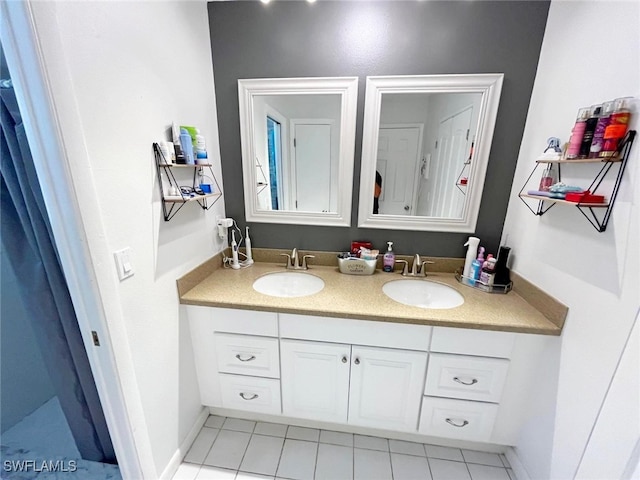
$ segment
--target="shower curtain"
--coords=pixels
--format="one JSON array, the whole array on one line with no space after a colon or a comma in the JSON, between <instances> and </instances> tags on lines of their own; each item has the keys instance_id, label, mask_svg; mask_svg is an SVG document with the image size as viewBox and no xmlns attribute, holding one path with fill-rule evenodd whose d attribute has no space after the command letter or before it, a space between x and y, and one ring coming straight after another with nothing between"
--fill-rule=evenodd
<instances>
[{"instance_id":1,"label":"shower curtain","mask_svg":"<svg viewBox=\"0 0 640 480\"><path fill-rule=\"evenodd\" d=\"M82 459L116 464L115 455L63 271L58 256L50 224L11 80L3 78L0 82L0 119L1 123L0 154L1 240L20 285L22 301L29 315L36 338L60 403ZM8 73L3 60L2 72L5 77Z\"/></svg>"}]
</instances>

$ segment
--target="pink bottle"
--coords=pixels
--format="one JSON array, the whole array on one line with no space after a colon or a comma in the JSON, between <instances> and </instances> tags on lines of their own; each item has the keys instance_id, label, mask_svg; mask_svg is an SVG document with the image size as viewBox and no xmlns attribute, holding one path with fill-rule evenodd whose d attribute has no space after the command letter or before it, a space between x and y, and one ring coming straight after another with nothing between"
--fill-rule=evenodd
<instances>
[{"instance_id":1,"label":"pink bottle","mask_svg":"<svg viewBox=\"0 0 640 480\"><path fill-rule=\"evenodd\" d=\"M578 157L586 128L586 122L589 118L590 111L588 107L579 109L575 125L573 127L566 158L569 159L575 159Z\"/></svg>"}]
</instances>

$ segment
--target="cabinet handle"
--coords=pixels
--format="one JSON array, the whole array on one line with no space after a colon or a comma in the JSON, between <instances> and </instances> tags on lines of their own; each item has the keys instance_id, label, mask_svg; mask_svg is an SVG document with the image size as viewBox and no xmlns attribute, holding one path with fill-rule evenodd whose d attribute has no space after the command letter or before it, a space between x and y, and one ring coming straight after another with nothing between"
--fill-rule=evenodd
<instances>
[{"instance_id":1,"label":"cabinet handle","mask_svg":"<svg viewBox=\"0 0 640 480\"><path fill-rule=\"evenodd\" d=\"M259 396L258 394L254 394L250 397L247 397L245 393L244 392L240 392L239 395L242 399L250 401L251 400L257 399Z\"/></svg>"},{"instance_id":2,"label":"cabinet handle","mask_svg":"<svg viewBox=\"0 0 640 480\"><path fill-rule=\"evenodd\" d=\"M359 366L360 362L359 358L355 358L354 362L357 366L358 364Z\"/></svg>"},{"instance_id":3,"label":"cabinet handle","mask_svg":"<svg viewBox=\"0 0 640 480\"><path fill-rule=\"evenodd\" d=\"M242 358L240 354L238 354L235 356L239 361L243 362L247 362L255 360L257 358L253 355L252 355L247 358Z\"/></svg>"},{"instance_id":4,"label":"cabinet handle","mask_svg":"<svg viewBox=\"0 0 640 480\"><path fill-rule=\"evenodd\" d=\"M474 378L470 381L472 382L466 382L462 380L458 377L454 377L453 379L454 381L463 385L469 386L478 383L478 380Z\"/></svg>"},{"instance_id":5,"label":"cabinet handle","mask_svg":"<svg viewBox=\"0 0 640 480\"><path fill-rule=\"evenodd\" d=\"M347 363L348 361L348 359L346 355L344 356L343 356L341 360L343 364L344 363Z\"/></svg>"},{"instance_id":6,"label":"cabinet handle","mask_svg":"<svg viewBox=\"0 0 640 480\"><path fill-rule=\"evenodd\" d=\"M455 427L461 428L464 427L469 424L469 422L465 420L463 420L462 424L459 424L455 423L455 421L449 418L446 418L446 422L451 425Z\"/></svg>"}]
</instances>

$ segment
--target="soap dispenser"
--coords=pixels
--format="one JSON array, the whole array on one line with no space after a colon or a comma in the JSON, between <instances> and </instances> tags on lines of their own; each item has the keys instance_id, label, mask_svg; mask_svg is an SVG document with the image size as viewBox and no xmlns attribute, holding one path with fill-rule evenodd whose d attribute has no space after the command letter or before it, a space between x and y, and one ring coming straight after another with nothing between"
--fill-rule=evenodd
<instances>
[{"instance_id":1,"label":"soap dispenser","mask_svg":"<svg viewBox=\"0 0 640 480\"><path fill-rule=\"evenodd\" d=\"M388 250L383 257L383 272L393 272L394 267L395 263L395 255L392 249L393 242L387 242L388 246Z\"/></svg>"}]
</instances>

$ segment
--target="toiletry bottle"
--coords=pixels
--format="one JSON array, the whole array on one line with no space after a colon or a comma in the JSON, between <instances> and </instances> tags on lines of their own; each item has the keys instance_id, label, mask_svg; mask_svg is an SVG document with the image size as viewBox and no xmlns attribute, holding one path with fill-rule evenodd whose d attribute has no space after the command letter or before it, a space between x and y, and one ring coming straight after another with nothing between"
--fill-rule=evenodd
<instances>
[{"instance_id":1,"label":"toiletry bottle","mask_svg":"<svg viewBox=\"0 0 640 480\"><path fill-rule=\"evenodd\" d=\"M392 249L393 242L387 242L388 246L388 250L383 257L383 272L393 272L394 267L395 263L395 255Z\"/></svg>"},{"instance_id":2,"label":"toiletry bottle","mask_svg":"<svg viewBox=\"0 0 640 480\"><path fill-rule=\"evenodd\" d=\"M493 285L495 267L497 260L490 254L484 264L480 276L480 281L485 284L490 286Z\"/></svg>"},{"instance_id":3,"label":"toiletry bottle","mask_svg":"<svg viewBox=\"0 0 640 480\"><path fill-rule=\"evenodd\" d=\"M631 114L629 107L630 97L617 98L614 102L614 111L611 116L611 120L609 125L605 130L603 147L599 156L603 158L612 157L618 150L620 142L626 134Z\"/></svg>"},{"instance_id":4,"label":"toiletry bottle","mask_svg":"<svg viewBox=\"0 0 640 480\"><path fill-rule=\"evenodd\" d=\"M172 163L171 158L171 154L168 143L165 141L160 141L159 144L160 158L161 156L160 163L162 165L171 165Z\"/></svg>"},{"instance_id":5,"label":"toiletry bottle","mask_svg":"<svg viewBox=\"0 0 640 480\"><path fill-rule=\"evenodd\" d=\"M587 158L594 135L595 130L602 107L602 105L593 105L590 109L589 117L585 123L585 129L579 151L578 158Z\"/></svg>"},{"instance_id":6,"label":"toiletry bottle","mask_svg":"<svg viewBox=\"0 0 640 480\"><path fill-rule=\"evenodd\" d=\"M208 156L206 149L206 143L204 137L200 133L199 129L196 129L196 157L197 163L205 163Z\"/></svg>"},{"instance_id":7,"label":"toiletry bottle","mask_svg":"<svg viewBox=\"0 0 640 480\"><path fill-rule=\"evenodd\" d=\"M191 165L195 164L195 160L193 151L193 147L191 137L186 129L181 129L180 140L181 146L183 150L186 159L186 163Z\"/></svg>"},{"instance_id":8,"label":"toiletry bottle","mask_svg":"<svg viewBox=\"0 0 640 480\"><path fill-rule=\"evenodd\" d=\"M553 163L549 163L543 173L540 181L539 188L540 191L549 191L550 187L557 182L557 178L555 168Z\"/></svg>"},{"instance_id":9,"label":"toiletry bottle","mask_svg":"<svg viewBox=\"0 0 640 480\"><path fill-rule=\"evenodd\" d=\"M463 277L470 277L471 270L472 264L476 257L480 240L478 237L469 237L467 241L464 245L468 247L463 270Z\"/></svg>"},{"instance_id":10,"label":"toiletry bottle","mask_svg":"<svg viewBox=\"0 0 640 480\"><path fill-rule=\"evenodd\" d=\"M509 270L507 267L507 262L509 255L510 251L510 247L504 246L500 246L499 251L495 267L494 285L508 285L510 282L510 277Z\"/></svg>"},{"instance_id":11,"label":"toiletry bottle","mask_svg":"<svg viewBox=\"0 0 640 480\"><path fill-rule=\"evenodd\" d=\"M483 263L484 263L484 251L485 251L484 247L480 247L478 256L474 262L472 263L472 267L470 276L473 281L474 286L476 280L479 280Z\"/></svg>"},{"instance_id":12,"label":"toiletry bottle","mask_svg":"<svg viewBox=\"0 0 640 480\"><path fill-rule=\"evenodd\" d=\"M567 152L567 159L573 159L577 158L580 150L580 148L586 127L586 122L589 117L589 108L580 108L577 117L576 122L572 130L572 134L570 138L569 145Z\"/></svg>"},{"instance_id":13,"label":"toiletry bottle","mask_svg":"<svg viewBox=\"0 0 640 480\"><path fill-rule=\"evenodd\" d=\"M604 103L595 129L588 158L598 158L603 146L605 129L610 123L612 114L614 110L614 101L610 101Z\"/></svg>"}]
</instances>

